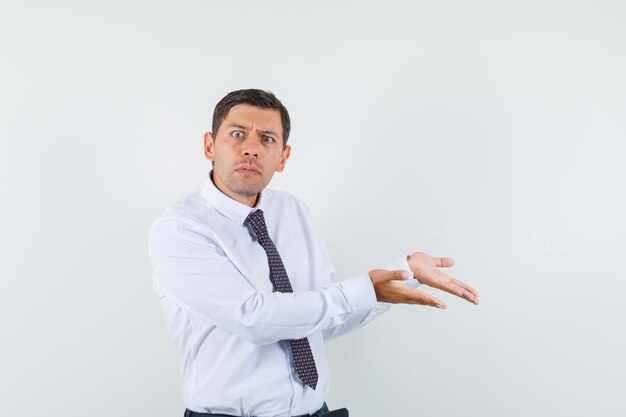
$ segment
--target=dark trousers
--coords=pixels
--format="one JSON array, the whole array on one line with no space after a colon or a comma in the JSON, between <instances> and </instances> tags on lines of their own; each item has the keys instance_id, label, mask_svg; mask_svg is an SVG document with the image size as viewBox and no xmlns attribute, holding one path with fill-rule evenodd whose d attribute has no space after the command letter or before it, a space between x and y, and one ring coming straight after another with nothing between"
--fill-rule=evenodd
<instances>
[{"instance_id":1,"label":"dark trousers","mask_svg":"<svg viewBox=\"0 0 626 417\"><path fill-rule=\"evenodd\" d=\"M344 408L330 411L325 402L322 407L314 413L300 416L295 417L349 417L348 410ZM234 416L222 414L218 414L200 413L196 412L186 409L185 412L184 417L238 417Z\"/></svg>"}]
</instances>

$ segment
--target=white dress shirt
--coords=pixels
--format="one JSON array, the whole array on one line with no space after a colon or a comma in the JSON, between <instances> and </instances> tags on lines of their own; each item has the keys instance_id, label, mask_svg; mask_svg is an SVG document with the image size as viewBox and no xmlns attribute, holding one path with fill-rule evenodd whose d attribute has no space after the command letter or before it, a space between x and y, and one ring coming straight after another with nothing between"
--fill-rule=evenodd
<instances>
[{"instance_id":1,"label":"white dress shirt","mask_svg":"<svg viewBox=\"0 0 626 417\"><path fill-rule=\"evenodd\" d=\"M153 270L153 283L160 300L175 347L180 358L185 406L192 411L263 417L290 416L312 413L321 407L328 393L330 375L323 341L360 327L388 309L390 304L377 302L371 279L365 274L336 282L335 272L326 249L312 224L310 212L303 202L289 193L267 189L263 190L254 209L224 195L208 177L202 189L173 204L150 227L149 247ZM273 292L266 253L244 221L250 212L257 209L263 210L269 234L281 257L293 288L293 293ZM316 391L304 385L295 372L288 340L308 337L319 375ZM412 274L405 255L385 268L392 270L404 269Z\"/></svg>"}]
</instances>

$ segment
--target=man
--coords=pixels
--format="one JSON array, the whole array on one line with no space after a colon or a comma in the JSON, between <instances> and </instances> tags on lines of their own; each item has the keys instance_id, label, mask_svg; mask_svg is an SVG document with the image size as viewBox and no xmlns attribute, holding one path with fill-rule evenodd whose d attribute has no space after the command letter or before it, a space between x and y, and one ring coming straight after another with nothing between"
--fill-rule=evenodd
<instances>
[{"instance_id":1,"label":"man","mask_svg":"<svg viewBox=\"0 0 626 417\"><path fill-rule=\"evenodd\" d=\"M477 304L477 293L467 285L446 275L437 268L454 264L450 258L434 258L420 252L403 256L386 268L337 282L331 261L321 240L312 226L310 213L304 203L289 193L265 189L275 172L283 172L292 148L287 143L291 127L287 110L272 93L252 89L231 92L218 103L213 114L212 132L204 134L204 151L213 168L202 189L169 207L152 225L150 232L150 254L154 272L154 283L180 360L183 379L186 416L269 416L347 415L347 411L329 412L324 402L329 388L329 372L323 342L362 326L389 308L392 303L419 304L445 308L441 301L414 288L420 283L446 291Z\"/></svg>"}]
</instances>

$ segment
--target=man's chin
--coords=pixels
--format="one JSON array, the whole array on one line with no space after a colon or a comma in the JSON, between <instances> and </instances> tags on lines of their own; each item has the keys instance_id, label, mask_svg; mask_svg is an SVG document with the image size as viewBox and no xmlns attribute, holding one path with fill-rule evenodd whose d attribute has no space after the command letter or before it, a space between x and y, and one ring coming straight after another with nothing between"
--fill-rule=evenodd
<instances>
[{"instance_id":1,"label":"man's chin","mask_svg":"<svg viewBox=\"0 0 626 417\"><path fill-rule=\"evenodd\" d=\"M240 195L247 197L253 197L260 193L265 187L260 184L238 184L233 191Z\"/></svg>"},{"instance_id":2,"label":"man's chin","mask_svg":"<svg viewBox=\"0 0 626 417\"><path fill-rule=\"evenodd\" d=\"M227 186L230 190L242 196L253 197L260 193L267 185L270 182L265 180L261 175L251 176L243 176L235 175L229 177Z\"/></svg>"}]
</instances>

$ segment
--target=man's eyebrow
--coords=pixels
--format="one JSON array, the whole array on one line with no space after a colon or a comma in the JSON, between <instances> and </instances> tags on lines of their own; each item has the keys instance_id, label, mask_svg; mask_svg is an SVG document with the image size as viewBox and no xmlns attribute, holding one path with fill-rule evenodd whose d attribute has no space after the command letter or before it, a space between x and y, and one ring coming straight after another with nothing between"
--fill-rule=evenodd
<instances>
[{"instance_id":1,"label":"man's eyebrow","mask_svg":"<svg viewBox=\"0 0 626 417\"><path fill-rule=\"evenodd\" d=\"M249 127L241 124L236 123L232 123L227 126L227 128L229 128L233 127L237 128L249 130Z\"/></svg>"},{"instance_id":2,"label":"man's eyebrow","mask_svg":"<svg viewBox=\"0 0 626 417\"><path fill-rule=\"evenodd\" d=\"M275 136L277 136L279 135L275 132L271 130L262 130L261 133L267 134Z\"/></svg>"}]
</instances>

